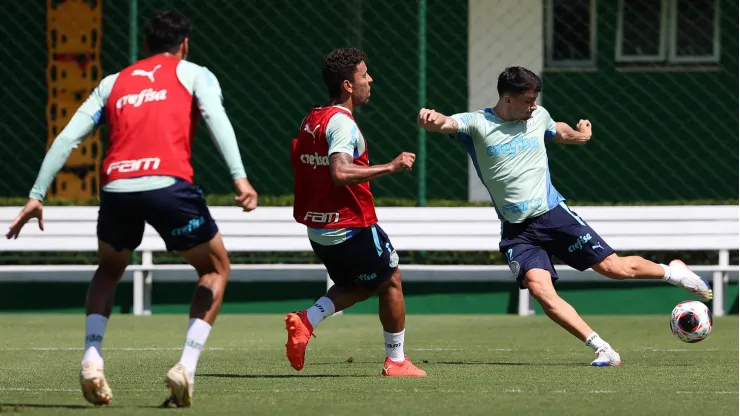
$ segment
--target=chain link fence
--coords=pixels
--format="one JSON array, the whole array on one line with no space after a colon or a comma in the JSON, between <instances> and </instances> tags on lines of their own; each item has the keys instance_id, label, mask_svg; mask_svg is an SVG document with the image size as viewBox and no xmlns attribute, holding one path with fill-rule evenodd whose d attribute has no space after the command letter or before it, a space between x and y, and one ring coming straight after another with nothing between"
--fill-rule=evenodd
<instances>
[{"instance_id":1,"label":"chain link fence","mask_svg":"<svg viewBox=\"0 0 740 416\"><path fill-rule=\"evenodd\" d=\"M735 0L317 0L303 2L288 0L4 0L0 26L5 57L0 65L3 93L0 150L0 196L25 196L33 182L44 153L56 133L102 76L119 71L135 58L144 58L143 27L157 9L174 8L189 16L194 24L190 60L209 67L219 78L248 173L263 197L292 194L289 145L310 105L325 103L326 95L320 74L323 57L333 48L353 46L366 50L374 85L372 103L357 111L358 123L368 141L372 163L385 163L402 151L424 151L425 169L383 178L372 184L376 196L412 200L476 200L477 177L471 176L465 149L442 135L420 135L415 122L420 103L449 114L493 105L497 98L495 84L498 71L509 65L525 65L542 74L545 87L540 101L556 119L575 125L580 118L589 118L594 124L594 138L586 147L549 146L553 184L570 200L594 202L724 200L738 198L738 6ZM59 198L96 196L96 174L105 146L105 130L77 149L51 193ZM211 194L231 193L229 175L202 126L193 153L197 181Z\"/></svg>"}]
</instances>

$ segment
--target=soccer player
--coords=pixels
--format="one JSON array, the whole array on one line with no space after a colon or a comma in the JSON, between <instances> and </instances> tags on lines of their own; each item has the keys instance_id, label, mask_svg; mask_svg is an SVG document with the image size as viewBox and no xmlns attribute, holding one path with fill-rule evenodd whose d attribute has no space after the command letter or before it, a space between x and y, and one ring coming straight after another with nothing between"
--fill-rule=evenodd
<instances>
[{"instance_id":1,"label":"soccer player","mask_svg":"<svg viewBox=\"0 0 740 416\"><path fill-rule=\"evenodd\" d=\"M565 200L551 182L545 146L546 139L563 144L585 144L592 136L591 122L581 119L574 130L566 123L554 122L545 108L537 105L536 100L543 84L536 74L522 67L509 67L499 75L497 87L500 97L495 107L447 116L430 109L421 109L417 120L425 130L453 135L466 147L480 179L488 190L502 226L500 248L521 288L527 288L550 318L596 351L594 366L621 365L620 355L584 322L572 306L557 295L553 283L558 277L551 261L552 255L581 272L589 268L611 279L661 279L692 292L705 301L713 298L709 283L692 272L681 260L673 260L669 265L657 264L637 256L621 257L580 217L566 205Z\"/></svg>"},{"instance_id":2,"label":"soccer player","mask_svg":"<svg viewBox=\"0 0 740 416\"><path fill-rule=\"evenodd\" d=\"M291 158L294 176L294 219L308 227L307 233L313 250L326 267L334 286L312 306L306 310L288 314L285 319L288 336L286 353L292 367L299 372L303 367L307 344L315 329L327 317L377 293L379 301L379 316L384 332L386 357L382 373L386 376L426 376L425 372L413 365L404 353L405 307L397 254L385 232L378 225L369 181L390 174L411 170L415 157L412 153L403 152L390 163L370 166L367 143L353 117L353 110L369 102L372 79L369 75L364 52L352 48L334 50L326 56L323 66L323 81L328 89L329 101L326 106L315 106L302 121L298 135L292 142Z\"/></svg>"},{"instance_id":3,"label":"soccer player","mask_svg":"<svg viewBox=\"0 0 740 416\"><path fill-rule=\"evenodd\" d=\"M104 362L101 349L114 298L115 289L130 260L132 253L141 243L146 223L154 227L163 239L168 250L177 252L194 267L199 277L190 311L190 319L181 358L167 373L165 382L171 393L167 403L186 408L191 404L196 366L221 305L230 267L228 256L216 224L211 216L200 189L193 184L193 169L190 161L192 144L199 115L203 117L215 144L228 166L237 192L236 203L246 211L255 210L258 196L246 177L234 131L222 105L222 93L216 77L206 68L187 61L191 24L186 17L176 12L164 11L155 15L146 28L146 43L151 56L103 79L52 144L43 162L27 203L10 227L7 238L17 238L24 224L32 218L37 218L43 231L42 201L54 177L63 166L71 151L104 121L109 126L109 146L102 165L99 218L97 226L99 265L93 277L87 294L85 351L81 364L80 381L84 398L95 405L111 404L112 392L104 374Z\"/></svg>"}]
</instances>

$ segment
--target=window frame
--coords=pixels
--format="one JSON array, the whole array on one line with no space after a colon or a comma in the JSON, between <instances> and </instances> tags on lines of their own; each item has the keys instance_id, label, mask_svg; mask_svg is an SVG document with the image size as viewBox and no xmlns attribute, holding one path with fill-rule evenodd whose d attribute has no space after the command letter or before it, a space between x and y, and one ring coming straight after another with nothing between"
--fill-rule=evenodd
<instances>
[{"instance_id":1,"label":"window frame","mask_svg":"<svg viewBox=\"0 0 740 416\"><path fill-rule=\"evenodd\" d=\"M669 0L670 6L668 46L668 62L673 63L719 63L720 59L720 25L721 17L719 0L713 0L714 4L713 39L713 51L711 55L698 55L680 56L677 54L678 22L678 0Z\"/></svg>"},{"instance_id":2,"label":"window frame","mask_svg":"<svg viewBox=\"0 0 740 416\"><path fill-rule=\"evenodd\" d=\"M589 0L589 41L590 59L577 60L569 59L565 60L553 58L554 52L553 44L554 38L554 22L555 18L553 4L554 0L546 0L546 37L547 43L546 47L545 68L576 67L596 67L597 43L597 17L596 0Z\"/></svg>"},{"instance_id":3,"label":"window frame","mask_svg":"<svg viewBox=\"0 0 740 416\"><path fill-rule=\"evenodd\" d=\"M670 0L660 0L661 13L660 14L661 19L660 26L660 36L658 42L658 55L627 55L623 53L622 46L624 38L624 30L623 26L624 20L624 0L619 0L617 14L617 23L615 53L615 62L620 63L662 62L665 62L667 57L666 44L668 37L667 28L669 21L669 12Z\"/></svg>"}]
</instances>

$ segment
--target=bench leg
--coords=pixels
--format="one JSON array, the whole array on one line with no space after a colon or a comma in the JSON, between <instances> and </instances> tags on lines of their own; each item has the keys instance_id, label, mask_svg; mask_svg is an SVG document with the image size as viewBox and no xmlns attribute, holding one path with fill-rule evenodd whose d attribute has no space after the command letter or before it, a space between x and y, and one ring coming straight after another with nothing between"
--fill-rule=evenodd
<instances>
[{"instance_id":1,"label":"bench leg","mask_svg":"<svg viewBox=\"0 0 740 416\"><path fill-rule=\"evenodd\" d=\"M151 269L144 272L143 283L143 315L151 315L152 313L151 309L152 305L152 295L153 273ZM142 265L149 267L153 266L153 257L152 252L148 251L142 252Z\"/></svg>"},{"instance_id":2,"label":"bench leg","mask_svg":"<svg viewBox=\"0 0 740 416\"><path fill-rule=\"evenodd\" d=\"M152 254L149 250L142 253L142 266L145 266L145 270L133 272L133 314L137 316L142 316L151 315L152 280L153 272L151 269L146 270L146 267L153 267Z\"/></svg>"},{"instance_id":3,"label":"bench leg","mask_svg":"<svg viewBox=\"0 0 740 416\"><path fill-rule=\"evenodd\" d=\"M713 316L725 316L725 288L728 275L727 271L715 271L713 274L712 291L713 289L712 312ZM719 250L719 266L729 266L729 250Z\"/></svg>"},{"instance_id":4,"label":"bench leg","mask_svg":"<svg viewBox=\"0 0 740 416\"><path fill-rule=\"evenodd\" d=\"M144 271L133 271L133 313L135 316L139 316L143 315L144 295Z\"/></svg>"},{"instance_id":5,"label":"bench leg","mask_svg":"<svg viewBox=\"0 0 740 416\"><path fill-rule=\"evenodd\" d=\"M532 298L530 294L528 289L519 289L518 312L518 316L531 316L535 314L535 313L531 306Z\"/></svg>"}]
</instances>

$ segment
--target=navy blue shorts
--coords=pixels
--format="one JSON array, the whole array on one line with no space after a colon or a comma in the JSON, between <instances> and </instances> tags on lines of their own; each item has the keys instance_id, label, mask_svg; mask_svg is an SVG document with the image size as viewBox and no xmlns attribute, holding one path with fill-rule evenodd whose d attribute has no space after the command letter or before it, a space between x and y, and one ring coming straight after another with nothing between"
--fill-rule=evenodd
<instances>
[{"instance_id":1,"label":"navy blue shorts","mask_svg":"<svg viewBox=\"0 0 740 416\"><path fill-rule=\"evenodd\" d=\"M100 240L111 245L118 251L125 249L133 250L139 246L142 240L145 227L145 223L149 223L160 235L169 251L183 251L209 241L218 233L218 228L210 213L200 188L179 179L175 184L164 188L147 191L120 193L101 191L97 233Z\"/></svg>"},{"instance_id":2,"label":"navy blue shorts","mask_svg":"<svg viewBox=\"0 0 740 416\"><path fill-rule=\"evenodd\" d=\"M499 245L501 252L505 254L512 272L522 288L526 272L532 269L543 269L549 271L554 281L558 277L551 260L552 255L576 270L583 271L602 261L614 251L595 231L563 202L548 212L537 217L527 219L521 223L512 223L504 222L502 226L502 239Z\"/></svg>"},{"instance_id":3,"label":"navy blue shorts","mask_svg":"<svg viewBox=\"0 0 740 416\"><path fill-rule=\"evenodd\" d=\"M326 267L330 278L335 284L340 285L356 280L368 290L373 291L390 278L397 268L398 264L398 255L392 245L386 233L377 224L358 231L354 236L341 243L333 245L321 245L311 240L311 245L315 253Z\"/></svg>"}]
</instances>

